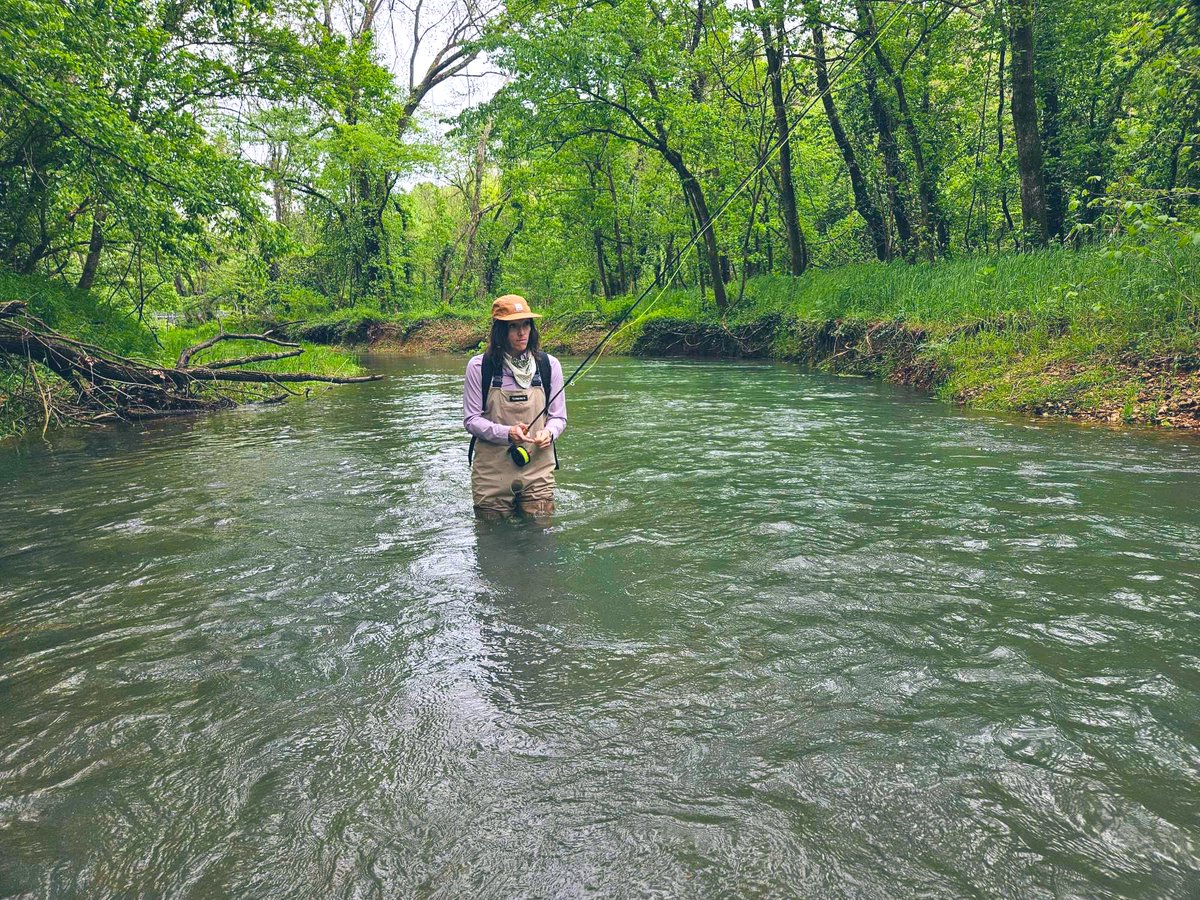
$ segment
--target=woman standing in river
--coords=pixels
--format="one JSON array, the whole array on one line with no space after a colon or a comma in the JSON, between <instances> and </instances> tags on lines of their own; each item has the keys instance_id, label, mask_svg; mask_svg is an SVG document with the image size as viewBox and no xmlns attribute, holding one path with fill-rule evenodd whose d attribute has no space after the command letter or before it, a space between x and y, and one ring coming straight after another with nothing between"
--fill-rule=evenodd
<instances>
[{"instance_id":1,"label":"woman standing in river","mask_svg":"<svg viewBox=\"0 0 1200 900\"><path fill-rule=\"evenodd\" d=\"M562 367L557 359L539 350L539 335L533 320L542 316L531 311L527 302L519 295L497 297L492 306L492 327L486 352L471 359L467 366L464 395L464 427L472 436L469 452L474 510L480 518L505 518L517 512L536 518L552 514L557 456L554 443L567 426Z\"/></svg>"}]
</instances>

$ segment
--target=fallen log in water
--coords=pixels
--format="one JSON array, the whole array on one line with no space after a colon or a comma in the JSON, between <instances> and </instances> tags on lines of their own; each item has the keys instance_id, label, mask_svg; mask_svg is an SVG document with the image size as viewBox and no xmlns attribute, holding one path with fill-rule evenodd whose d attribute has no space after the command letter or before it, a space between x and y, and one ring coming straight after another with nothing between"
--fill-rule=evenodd
<instances>
[{"instance_id":1,"label":"fallen log in water","mask_svg":"<svg viewBox=\"0 0 1200 900\"><path fill-rule=\"evenodd\" d=\"M269 331L262 334L234 334L222 332L181 352L175 367L156 365L118 355L105 349L61 335L29 313L24 301L0 302L0 354L25 362L47 423L53 418L60 421L93 422L158 418L233 407L249 400L274 403L285 398L286 393L266 397L250 395L242 385L279 385L307 382L350 384L379 380L382 375L338 376L313 373L272 373L243 368L252 364L299 356L304 352L299 344L276 337ZM283 352L256 354L192 365L194 355L229 340L260 342L286 348ZM62 378L70 388L54 392L42 386L34 364L40 364Z\"/></svg>"}]
</instances>

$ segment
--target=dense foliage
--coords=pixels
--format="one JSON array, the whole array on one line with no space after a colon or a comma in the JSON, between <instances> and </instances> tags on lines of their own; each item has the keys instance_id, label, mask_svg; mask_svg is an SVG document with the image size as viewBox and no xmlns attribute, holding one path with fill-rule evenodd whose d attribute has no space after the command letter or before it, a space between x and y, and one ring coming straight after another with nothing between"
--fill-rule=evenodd
<instances>
[{"instance_id":1,"label":"dense foliage","mask_svg":"<svg viewBox=\"0 0 1200 900\"><path fill-rule=\"evenodd\" d=\"M349 306L388 311L467 306L509 289L542 302L583 302L629 294L662 272L721 310L739 302L751 277L871 260L917 260L1084 242L1114 231L1173 227L1186 241L1200 195L1200 5L1193 0L1000 0L990 3L751 0L749 5L696 0L620 0L582 5L523 1L490 10L468 0L411 8L375 0L313 6L303 0L104 0L98 3L4 0L0 34L0 264L17 273L48 275L103 292L132 309L176 309L203 320L219 309L302 318ZM488 70L504 82L487 102L471 105L444 129L421 111L439 85ZM695 237L696 252L681 260L681 250Z\"/></svg>"}]
</instances>

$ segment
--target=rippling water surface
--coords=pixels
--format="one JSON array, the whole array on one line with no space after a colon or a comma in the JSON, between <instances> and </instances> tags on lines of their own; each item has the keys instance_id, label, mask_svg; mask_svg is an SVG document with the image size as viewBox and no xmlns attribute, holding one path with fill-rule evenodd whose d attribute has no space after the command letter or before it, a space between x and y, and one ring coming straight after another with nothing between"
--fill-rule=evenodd
<instances>
[{"instance_id":1,"label":"rippling water surface","mask_svg":"<svg viewBox=\"0 0 1200 900\"><path fill-rule=\"evenodd\" d=\"M874 383L816 377L783 366L607 360L572 391L554 527L472 521L460 415L462 360L371 360L393 378L284 407L125 430L63 435L0 449L0 895L338 896L1197 896L1200 888L1200 441L974 415Z\"/></svg>"}]
</instances>

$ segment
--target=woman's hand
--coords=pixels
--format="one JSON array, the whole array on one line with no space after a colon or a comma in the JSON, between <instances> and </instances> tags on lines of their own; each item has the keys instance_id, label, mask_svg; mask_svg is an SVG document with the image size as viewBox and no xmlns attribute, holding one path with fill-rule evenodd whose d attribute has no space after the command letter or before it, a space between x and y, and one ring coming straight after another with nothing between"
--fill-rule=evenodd
<instances>
[{"instance_id":1,"label":"woman's hand","mask_svg":"<svg viewBox=\"0 0 1200 900\"><path fill-rule=\"evenodd\" d=\"M549 448L553 440L552 433L547 429L542 429L527 438L539 448L544 449Z\"/></svg>"},{"instance_id":2,"label":"woman's hand","mask_svg":"<svg viewBox=\"0 0 1200 900\"><path fill-rule=\"evenodd\" d=\"M527 426L523 424L519 423L509 427L508 438L511 443L521 443L529 441L530 437L527 432Z\"/></svg>"}]
</instances>

